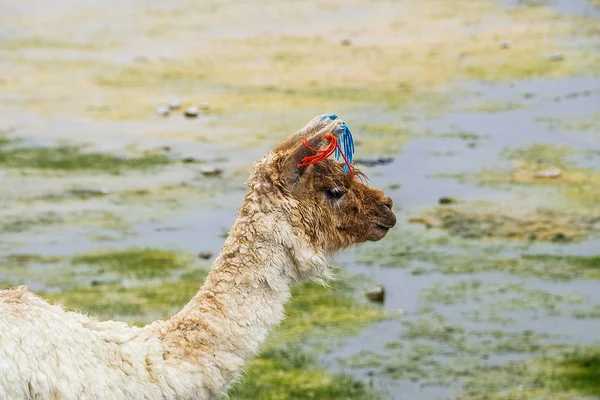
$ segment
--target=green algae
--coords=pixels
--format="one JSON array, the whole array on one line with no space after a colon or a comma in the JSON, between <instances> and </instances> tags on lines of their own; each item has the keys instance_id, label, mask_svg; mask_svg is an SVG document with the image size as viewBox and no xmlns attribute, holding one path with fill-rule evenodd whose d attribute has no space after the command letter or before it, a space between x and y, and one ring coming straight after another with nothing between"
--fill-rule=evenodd
<instances>
[{"instance_id":1,"label":"green algae","mask_svg":"<svg viewBox=\"0 0 600 400\"><path fill-rule=\"evenodd\" d=\"M477 377L487 367L487 361L490 357L514 354L537 354L554 347L543 342L552 336L531 331L507 332L499 330L469 330L461 326L449 324L443 315L436 313L426 313L408 321L403 321L405 329L400 341L386 343L384 352L364 351L344 360L340 360L343 365L353 368L365 368L392 379L419 381L419 386L446 386L456 382L457 378Z\"/></svg>"},{"instance_id":2,"label":"green algae","mask_svg":"<svg viewBox=\"0 0 600 400\"><path fill-rule=\"evenodd\" d=\"M9 168L67 172L86 172L118 174L128 170L146 170L167 165L173 162L164 153L148 152L136 157L123 157L107 153L85 152L82 147L72 146L42 147L18 147L0 146L0 167Z\"/></svg>"},{"instance_id":3,"label":"green algae","mask_svg":"<svg viewBox=\"0 0 600 400\"><path fill-rule=\"evenodd\" d=\"M4 264L19 266L19 267L26 266L32 264L53 264L58 262L62 260L63 258L59 256L51 256L38 254L26 253L14 253L0 259L0 261Z\"/></svg>"},{"instance_id":4,"label":"green algae","mask_svg":"<svg viewBox=\"0 0 600 400\"><path fill-rule=\"evenodd\" d=\"M2 38L0 41L0 49L7 50L36 49L41 49L64 50L66 49L84 51L102 50L109 47L119 44L115 42L110 43L106 42L101 43L98 41L77 42L53 39L45 37L35 36L30 37L10 38Z\"/></svg>"},{"instance_id":5,"label":"green algae","mask_svg":"<svg viewBox=\"0 0 600 400\"><path fill-rule=\"evenodd\" d=\"M141 320L151 322L143 317L153 314L164 317L168 317L175 307L181 306L191 299L199 287L199 283L174 283L170 282L152 286L127 288L115 283L110 283L87 287L80 287L59 292L50 292L41 295L52 303L60 304L69 309L98 317L102 319L110 319Z\"/></svg>"},{"instance_id":6,"label":"green algae","mask_svg":"<svg viewBox=\"0 0 600 400\"><path fill-rule=\"evenodd\" d=\"M78 228L101 228L119 231L125 233L131 233L129 230L130 226L123 215L115 214L117 213L101 210L85 210L81 211L62 212L60 213L54 211L34 212L25 213L25 211L7 215L0 223L0 232L5 233L19 233L29 231L49 230L49 228L63 228L67 226Z\"/></svg>"},{"instance_id":7,"label":"green algae","mask_svg":"<svg viewBox=\"0 0 600 400\"><path fill-rule=\"evenodd\" d=\"M572 305L584 303L586 298L576 293L566 294L557 294L543 290L530 288L523 284L505 284L485 283L479 280L462 280L457 282L436 282L430 287L423 290L420 297L425 304L429 306L436 304L447 306L468 303L476 303L488 310L494 312L521 311L532 310L538 312L544 311L548 315L559 315L562 311L564 305Z\"/></svg>"},{"instance_id":8,"label":"green algae","mask_svg":"<svg viewBox=\"0 0 600 400\"><path fill-rule=\"evenodd\" d=\"M534 212L530 212L524 215L513 215L501 213L496 211L478 210L471 205L467 206L451 207L444 206L435 208L431 212L426 212L421 216L411 218L409 222L422 224L430 228L437 228L445 230L451 235L466 239L486 239L497 238L509 240L549 241L558 242L567 242L580 240L592 231L597 220L596 215L591 217L575 215L570 215L550 210L539 209Z\"/></svg>"},{"instance_id":9,"label":"green algae","mask_svg":"<svg viewBox=\"0 0 600 400\"><path fill-rule=\"evenodd\" d=\"M374 154L379 156L382 155L391 155L395 154L411 139L418 137L418 133L406 125L402 126L391 124L364 124L352 129L360 132L361 139L359 144L357 144L357 152L367 156Z\"/></svg>"},{"instance_id":10,"label":"green algae","mask_svg":"<svg viewBox=\"0 0 600 400\"><path fill-rule=\"evenodd\" d=\"M358 261L363 264L387 267L405 268L414 275L423 275L440 274L453 275L483 273L496 273L500 272L518 276L534 278L549 281L564 282L582 279L589 280L600 280L600 270L598 256L559 255L530 253L528 242L521 243L512 241L479 241L457 237L439 236L444 232L427 231L421 234L413 229L404 228L396 232L391 232L385 242L362 251L358 256Z\"/></svg>"},{"instance_id":11,"label":"green algae","mask_svg":"<svg viewBox=\"0 0 600 400\"><path fill-rule=\"evenodd\" d=\"M589 309L581 309L575 310L572 312L572 316L577 319L600 319L600 305L595 305L593 308Z\"/></svg>"},{"instance_id":12,"label":"green algae","mask_svg":"<svg viewBox=\"0 0 600 400\"><path fill-rule=\"evenodd\" d=\"M479 373L465 383L464 392L459 398L463 400L485 399L496 400L537 399L574 400L594 398L600 396L600 348L591 346L573 346L553 355L539 359L512 362L502 365L482 368Z\"/></svg>"},{"instance_id":13,"label":"green algae","mask_svg":"<svg viewBox=\"0 0 600 400\"><path fill-rule=\"evenodd\" d=\"M2 218L0 222L0 232L15 233L23 232L39 226L55 226L64 223L64 218L60 215L58 213L49 211L50 212L44 212L33 215L8 215Z\"/></svg>"},{"instance_id":14,"label":"green algae","mask_svg":"<svg viewBox=\"0 0 600 400\"><path fill-rule=\"evenodd\" d=\"M356 302L351 295L349 286L342 282L337 282L330 287L325 287L315 284L307 283L294 287L292 291L292 300L286 307L287 322L276 329L270 343L277 344L287 343L311 337L323 335L327 336L336 335L352 335L369 324L389 318L390 314L377 307Z\"/></svg>"},{"instance_id":15,"label":"green algae","mask_svg":"<svg viewBox=\"0 0 600 400\"><path fill-rule=\"evenodd\" d=\"M77 255L71 259L72 265L77 266L84 265L95 268L100 273L106 271L115 272L122 276L131 276L139 278L148 278L163 277L172 274L174 270L181 269L187 266L190 260L177 252L160 250L147 248L131 248L123 250L115 250L84 254Z\"/></svg>"},{"instance_id":16,"label":"green algae","mask_svg":"<svg viewBox=\"0 0 600 400\"><path fill-rule=\"evenodd\" d=\"M584 117L574 118L539 118L535 120L549 127L555 129L559 129L571 132L584 132L595 131L600 124L600 113L593 113Z\"/></svg>"},{"instance_id":17,"label":"green algae","mask_svg":"<svg viewBox=\"0 0 600 400\"><path fill-rule=\"evenodd\" d=\"M594 150L576 150L567 146L563 146L541 143L532 143L526 145L502 150L498 155L502 165L487 169L475 174L441 174L437 176L455 179L461 182L496 188L507 189L519 188L527 197L537 197L543 190L543 195L558 213L563 210L565 205L576 206L577 212L572 213L583 215L592 218L596 217L594 211L597 204L600 200L600 172L594 169L578 167L578 160L585 158L593 159L598 156ZM553 193L547 190L554 189Z\"/></svg>"},{"instance_id":18,"label":"green algae","mask_svg":"<svg viewBox=\"0 0 600 400\"><path fill-rule=\"evenodd\" d=\"M138 205L142 204L149 207L157 207L162 206L172 210L186 205L191 204L195 207L199 207L200 201L208 199L214 196L217 189L212 187L208 183L203 182L202 186L195 186L187 183L183 183L174 185L168 185L145 189L139 189L127 190L116 193L111 199L114 203L121 205ZM225 185L222 181L218 181L219 190L222 190Z\"/></svg>"},{"instance_id":19,"label":"green algae","mask_svg":"<svg viewBox=\"0 0 600 400\"><path fill-rule=\"evenodd\" d=\"M567 164L567 157L577 153L573 148L562 145L562 146L544 143L533 143L513 148L508 148L503 150L500 155L508 160L524 162L528 164L535 164L545 166L565 167Z\"/></svg>"},{"instance_id":20,"label":"green algae","mask_svg":"<svg viewBox=\"0 0 600 400\"><path fill-rule=\"evenodd\" d=\"M484 136L473 132L459 131L454 131L450 132L437 135L434 135L434 137L447 138L456 138L467 141L476 141L480 140L485 137Z\"/></svg>"},{"instance_id":21,"label":"green algae","mask_svg":"<svg viewBox=\"0 0 600 400\"><path fill-rule=\"evenodd\" d=\"M266 349L260 356L250 363L241 382L233 386L226 398L231 399L258 399L262 400L309 399L354 399L375 400L381 398L381 395L365 384L346 375L329 373L324 369L319 367L317 362L304 351L295 347Z\"/></svg>"},{"instance_id":22,"label":"green algae","mask_svg":"<svg viewBox=\"0 0 600 400\"><path fill-rule=\"evenodd\" d=\"M96 83L100 86L104 86L114 88L125 88L148 87L160 85L169 86L197 86L203 82L205 76L202 72L202 65L198 62L188 63L158 63L135 65L129 65L118 69L103 71L103 73L96 78Z\"/></svg>"},{"instance_id":23,"label":"green algae","mask_svg":"<svg viewBox=\"0 0 600 400\"><path fill-rule=\"evenodd\" d=\"M518 276L529 277L551 281L563 282L581 279L592 280L600 279L600 273L598 263L598 257L541 255L523 254L519 257L463 254L459 254L442 251L428 253L416 254L411 259L429 263L429 268L422 267L421 273L431 273L440 272L446 274L458 274L503 272Z\"/></svg>"},{"instance_id":24,"label":"green algae","mask_svg":"<svg viewBox=\"0 0 600 400\"><path fill-rule=\"evenodd\" d=\"M16 139L7 136L5 132L0 131L0 149L1 149L6 146L13 144L16 142Z\"/></svg>"},{"instance_id":25,"label":"green algae","mask_svg":"<svg viewBox=\"0 0 600 400\"><path fill-rule=\"evenodd\" d=\"M515 110L519 109L524 107L524 105L519 103L513 102L496 102L488 101L486 102L482 102L471 104L465 107L465 111L471 111L489 113L496 113Z\"/></svg>"}]
</instances>

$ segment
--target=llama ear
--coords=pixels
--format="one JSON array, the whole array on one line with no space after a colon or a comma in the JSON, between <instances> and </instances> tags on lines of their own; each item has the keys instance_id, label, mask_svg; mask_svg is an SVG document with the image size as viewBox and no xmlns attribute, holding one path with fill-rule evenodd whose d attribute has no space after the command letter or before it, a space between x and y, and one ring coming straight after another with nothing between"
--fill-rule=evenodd
<instances>
[{"instance_id":1,"label":"llama ear","mask_svg":"<svg viewBox=\"0 0 600 400\"><path fill-rule=\"evenodd\" d=\"M322 152L336 143L346 136L347 140L351 144L351 134L345 123L334 114L326 114L314 118L306 125L294 135L282 143L276 150L286 153L281 166L281 171L284 182L290 187L296 184L308 167L304 162L305 158L315 156L318 152ZM329 149L328 154L333 154L333 149ZM352 149L348 149L351 154L354 150L352 143ZM336 149L336 157L339 157L339 153ZM331 141L333 136L336 142Z\"/></svg>"},{"instance_id":2,"label":"llama ear","mask_svg":"<svg viewBox=\"0 0 600 400\"><path fill-rule=\"evenodd\" d=\"M322 136L326 135L325 130L329 125L333 125L333 122L339 118L334 114L324 114L314 118L302 128L279 144L274 150L277 152L287 152L301 144L304 138L310 138L322 132Z\"/></svg>"}]
</instances>

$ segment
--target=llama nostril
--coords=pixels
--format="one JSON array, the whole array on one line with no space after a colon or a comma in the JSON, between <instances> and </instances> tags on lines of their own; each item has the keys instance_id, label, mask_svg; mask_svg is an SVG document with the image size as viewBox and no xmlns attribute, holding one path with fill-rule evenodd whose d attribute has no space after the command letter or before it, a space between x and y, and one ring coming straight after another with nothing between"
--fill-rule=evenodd
<instances>
[{"instance_id":1,"label":"llama nostril","mask_svg":"<svg viewBox=\"0 0 600 400\"><path fill-rule=\"evenodd\" d=\"M383 200L382 203L382 204L391 210L393 205L393 200L391 198L386 196Z\"/></svg>"}]
</instances>

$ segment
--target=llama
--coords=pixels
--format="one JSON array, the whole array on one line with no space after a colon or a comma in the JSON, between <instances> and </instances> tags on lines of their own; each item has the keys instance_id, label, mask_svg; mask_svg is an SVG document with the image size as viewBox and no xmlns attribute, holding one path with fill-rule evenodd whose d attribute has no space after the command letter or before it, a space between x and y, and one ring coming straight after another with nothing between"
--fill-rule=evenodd
<instances>
[{"instance_id":1,"label":"llama","mask_svg":"<svg viewBox=\"0 0 600 400\"><path fill-rule=\"evenodd\" d=\"M248 191L232 228L204 283L194 297L178 313L140 328L113 321L105 322L52 305L30 292L26 286L0 292L0 399L213 399L222 394L238 378L245 363L257 354L269 331L284 319L284 304L289 300L291 285L304 279L324 283L333 277L326 260L328 256L357 243L381 240L396 223L391 200L382 191L368 187L353 177L361 173L350 168L349 157L344 157L345 165L327 157L335 151L340 156L346 124L335 116L327 115L317 117L254 164L247 181Z\"/></svg>"}]
</instances>

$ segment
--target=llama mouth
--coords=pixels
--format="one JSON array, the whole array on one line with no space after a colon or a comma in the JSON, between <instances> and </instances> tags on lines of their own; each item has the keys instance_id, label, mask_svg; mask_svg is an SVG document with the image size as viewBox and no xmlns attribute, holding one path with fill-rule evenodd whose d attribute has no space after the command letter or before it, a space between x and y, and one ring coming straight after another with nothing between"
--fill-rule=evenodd
<instances>
[{"instance_id":1,"label":"llama mouth","mask_svg":"<svg viewBox=\"0 0 600 400\"><path fill-rule=\"evenodd\" d=\"M378 222L377 227L378 228L383 230L387 230L386 231L392 228L392 226L380 224Z\"/></svg>"}]
</instances>

